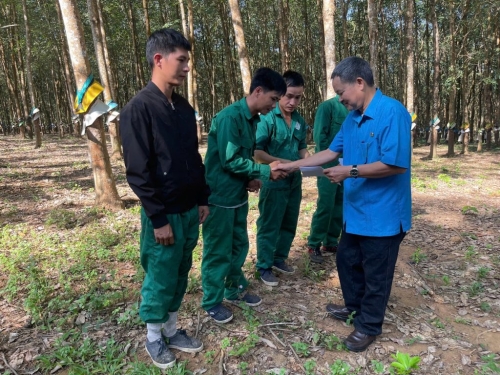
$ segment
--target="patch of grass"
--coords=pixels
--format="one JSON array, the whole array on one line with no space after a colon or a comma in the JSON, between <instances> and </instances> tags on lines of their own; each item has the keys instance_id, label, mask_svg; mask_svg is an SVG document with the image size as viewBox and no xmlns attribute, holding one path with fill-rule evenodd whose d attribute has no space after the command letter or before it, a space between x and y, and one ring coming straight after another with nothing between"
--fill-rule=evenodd
<instances>
[{"instance_id":1,"label":"patch of grass","mask_svg":"<svg viewBox=\"0 0 500 375\"><path fill-rule=\"evenodd\" d=\"M329 367L331 375L346 375L350 373L351 369L350 365L346 362L340 359L338 359Z\"/></svg>"},{"instance_id":2,"label":"patch of grass","mask_svg":"<svg viewBox=\"0 0 500 375\"><path fill-rule=\"evenodd\" d=\"M421 341L423 339L419 336L416 336L412 338L405 341L405 343L409 345L414 345L412 344L417 343Z\"/></svg>"},{"instance_id":3,"label":"patch of grass","mask_svg":"<svg viewBox=\"0 0 500 375\"><path fill-rule=\"evenodd\" d=\"M470 325L473 323L469 320L461 317L456 317L455 320L455 322L461 324Z\"/></svg>"},{"instance_id":4,"label":"patch of grass","mask_svg":"<svg viewBox=\"0 0 500 375\"><path fill-rule=\"evenodd\" d=\"M385 366L382 362L375 360L371 360L371 369L377 374L383 374L385 371Z\"/></svg>"},{"instance_id":5,"label":"patch of grass","mask_svg":"<svg viewBox=\"0 0 500 375\"><path fill-rule=\"evenodd\" d=\"M304 368L306 375L314 375L315 373L315 369L317 366L316 361L313 359L309 359L304 362Z\"/></svg>"},{"instance_id":6,"label":"patch of grass","mask_svg":"<svg viewBox=\"0 0 500 375\"><path fill-rule=\"evenodd\" d=\"M346 350L346 345L342 342L344 341L334 334L329 334L331 335L327 335L322 338L322 341L326 348L327 349L331 351L335 349L339 351Z\"/></svg>"},{"instance_id":7,"label":"patch of grass","mask_svg":"<svg viewBox=\"0 0 500 375\"><path fill-rule=\"evenodd\" d=\"M474 206L470 206L466 205L467 206L462 207L461 212L463 215L472 214L478 214L478 209L475 207Z\"/></svg>"},{"instance_id":8,"label":"patch of grass","mask_svg":"<svg viewBox=\"0 0 500 375\"><path fill-rule=\"evenodd\" d=\"M480 309L484 312L488 313L491 312L492 309L490 304L486 302L481 302L480 307Z\"/></svg>"},{"instance_id":9,"label":"patch of grass","mask_svg":"<svg viewBox=\"0 0 500 375\"><path fill-rule=\"evenodd\" d=\"M291 344L297 354L298 355L302 357L308 357L311 353L309 349L309 345L307 343L301 342L295 342Z\"/></svg>"},{"instance_id":10,"label":"patch of grass","mask_svg":"<svg viewBox=\"0 0 500 375\"><path fill-rule=\"evenodd\" d=\"M258 335L254 333L250 333L245 340L241 341L238 341L229 352L230 357L231 356L235 356L239 357L244 355L250 351L250 349L254 348L259 341L259 337Z\"/></svg>"},{"instance_id":11,"label":"patch of grass","mask_svg":"<svg viewBox=\"0 0 500 375\"><path fill-rule=\"evenodd\" d=\"M478 275L478 279L482 279L486 277L491 270L491 269L487 267L481 266L478 270L477 277Z\"/></svg>"},{"instance_id":12,"label":"patch of grass","mask_svg":"<svg viewBox=\"0 0 500 375\"><path fill-rule=\"evenodd\" d=\"M443 283L447 286L450 284L450 279L448 275L444 275L442 278Z\"/></svg>"},{"instance_id":13,"label":"patch of grass","mask_svg":"<svg viewBox=\"0 0 500 375\"><path fill-rule=\"evenodd\" d=\"M127 344L119 344L111 339L102 345L98 345L88 337L82 337L81 333L74 330L70 330L58 339L54 344L51 351L37 358L40 365L41 370L48 373L57 365L61 366L66 370L68 374L98 374L117 375L126 374L135 375L146 374L157 375L161 374L161 370L157 369L153 366L148 366L143 363L136 360L129 361L123 347ZM180 362L174 367L168 370L166 374L190 374L186 369L186 362Z\"/></svg>"},{"instance_id":14,"label":"patch of grass","mask_svg":"<svg viewBox=\"0 0 500 375\"><path fill-rule=\"evenodd\" d=\"M470 261L474 259L478 256L478 252L476 251L475 250L474 246L469 246L466 251L465 254L465 260Z\"/></svg>"},{"instance_id":15,"label":"patch of grass","mask_svg":"<svg viewBox=\"0 0 500 375\"><path fill-rule=\"evenodd\" d=\"M302 212L308 213L312 212L315 208L315 202L309 202L303 207Z\"/></svg>"},{"instance_id":16,"label":"patch of grass","mask_svg":"<svg viewBox=\"0 0 500 375\"><path fill-rule=\"evenodd\" d=\"M76 214L72 211L67 210L63 209L55 209L50 211L45 222L46 225L54 225L60 229L70 229L76 227L77 221Z\"/></svg>"},{"instance_id":17,"label":"patch of grass","mask_svg":"<svg viewBox=\"0 0 500 375\"><path fill-rule=\"evenodd\" d=\"M258 208L259 198L258 194L257 196L254 195L250 195L248 200L249 210L257 210Z\"/></svg>"},{"instance_id":18,"label":"patch of grass","mask_svg":"<svg viewBox=\"0 0 500 375\"><path fill-rule=\"evenodd\" d=\"M425 253L424 254L420 248L416 248L418 249L411 255L411 262L417 265L423 261L427 258L427 256Z\"/></svg>"},{"instance_id":19,"label":"patch of grass","mask_svg":"<svg viewBox=\"0 0 500 375\"><path fill-rule=\"evenodd\" d=\"M318 282L322 280L325 276L327 272L323 269L317 271L313 269L311 260L310 259L307 253L303 257L304 266L304 270L303 272L304 276L308 278L314 282Z\"/></svg>"},{"instance_id":20,"label":"patch of grass","mask_svg":"<svg viewBox=\"0 0 500 375\"><path fill-rule=\"evenodd\" d=\"M484 291L483 283L476 281L472 283L469 288L469 295L472 297L476 296Z\"/></svg>"},{"instance_id":21,"label":"patch of grass","mask_svg":"<svg viewBox=\"0 0 500 375\"><path fill-rule=\"evenodd\" d=\"M448 185L452 184L451 183L451 177L447 174L439 174L437 178Z\"/></svg>"}]
</instances>

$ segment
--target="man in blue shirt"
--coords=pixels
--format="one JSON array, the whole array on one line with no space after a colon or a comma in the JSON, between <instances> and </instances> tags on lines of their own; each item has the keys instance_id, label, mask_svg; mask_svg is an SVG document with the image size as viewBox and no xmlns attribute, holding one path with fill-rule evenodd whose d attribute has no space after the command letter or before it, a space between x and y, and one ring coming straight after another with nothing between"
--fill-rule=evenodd
<instances>
[{"instance_id":1,"label":"man in blue shirt","mask_svg":"<svg viewBox=\"0 0 500 375\"><path fill-rule=\"evenodd\" d=\"M337 266L345 305L327 304L327 310L330 315L344 321L353 315L355 330L343 341L350 351L364 351L382 331L384 316L391 289L394 271L400 244L411 225L411 198L410 175L411 153L411 119L405 107L399 102L382 94L374 85L373 75L368 62L358 57L349 57L340 62L332 73L332 84L341 101L350 111L339 132L328 149L302 160L277 166L280 170L293 171L302 166L322 165L337 158L343 152L343 165L325 169L324 173L332 183L344 183L344 212L343 231L337 252Z\"/></svg>"}]
</instances>

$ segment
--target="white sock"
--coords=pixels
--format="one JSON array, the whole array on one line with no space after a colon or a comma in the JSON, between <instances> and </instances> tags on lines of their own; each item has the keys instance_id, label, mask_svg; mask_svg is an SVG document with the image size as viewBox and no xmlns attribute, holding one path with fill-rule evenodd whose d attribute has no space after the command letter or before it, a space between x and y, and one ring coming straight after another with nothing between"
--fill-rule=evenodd
<instances>
[{"instance_id":1,"label":"white sock","mask_svg":"<svg viewBox=\"0 0 500 375\"><path fill-rule=\"evenodd\" d=\"M149 342L153 342L156 341L161 338L161 330L164 323L147 323L147 338Z\"/></svg>"},{"instance_id":2,"label":"white sock","mask_svg":"<svg viewBox=\"0 0 500 375\"><path fill-rule=\"evenodd\" d=\"M175 335L177 331L176 326L178 314L177 310L176 312L169 312L169 319L167 322L163 323L163 334L168 338L169 338Z\"/></svg>"}]
</instances>

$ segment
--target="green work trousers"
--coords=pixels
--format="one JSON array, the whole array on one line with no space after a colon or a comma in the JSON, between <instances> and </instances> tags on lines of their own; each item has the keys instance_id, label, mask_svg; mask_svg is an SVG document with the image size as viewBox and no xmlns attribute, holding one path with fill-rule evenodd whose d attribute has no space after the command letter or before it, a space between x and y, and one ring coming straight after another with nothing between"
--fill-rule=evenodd
<instances>
[{"instance_id":1,"label":"green work trousers","mask_svg":"<svg viewBox=\"0 0 500 375\"><path fill-rule=\"evenodd\" d=\"M238 208L226 208L210 205L210 214L203 225L203 248L202 271L202 285L203 291L202 308L208 310L221 303L224 299L235 299L247 288L248 283L242 271L242 267L248 254L249 244L247 228L248 202Z\"/></svg>"},{"instance_id":2,"label":"green work trousers","mask_svg":"<svg viewBox=\"0 0 500 375\"><path fill-rule=\"evenodd\" d=\"M308 247L333 246L337 246L342 227L343 217L343 186L333 183L326 177L318 177L317 182L318 192L317 207L312 219L310 233L308 240Z\"/></svg>"},{"instance_id":3,"label":"green work trousers","mask_svg":"<svg viewBox=\"0 0 500 375\"><path fill-rule=\"evenodd\" d=\"M163 323L169 320L169 312L178 311L185 293L188 282L188 276L192 263L192 252L197 243L199 235L199 220L198 207L197 206L183 213L166 215L173 230L175 243L167 246L157 243L154 234L154 229L150 220L146 215L143 208L141 212L141 222L142 226L140 242L140 260L145 273L145 278L141 289L142 300L139 313L142 320L147 323Z\"/></svg>"},{"instance_id":4,"label":"green work trousers","mask_svg":"<svg viewBox=\"0 0 500 375\"><path fill-rule=\"evenodd\" d=\"M286 178L290 180L289 186L277 188L269 187L273 182L266 183L260 190L259 203L259 209L260 215L257 221L257 269L268 269L272 267L274 263L278 263L287 259L289 254L291 245L295 236L298 220L302 195L301 178L300 174L294 174Z\"/></svg>"}]
</instances>

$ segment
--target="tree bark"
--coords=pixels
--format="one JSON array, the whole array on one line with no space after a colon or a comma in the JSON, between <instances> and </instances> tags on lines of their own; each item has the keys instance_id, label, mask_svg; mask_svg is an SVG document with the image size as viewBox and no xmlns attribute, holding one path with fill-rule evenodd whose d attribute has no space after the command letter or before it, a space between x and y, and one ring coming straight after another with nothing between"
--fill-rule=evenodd
<instances>
[{"instance_id":1,"label":"tree bark","mask_svg":"<svg viewBox=\"0 0 500 375\"><path fill-rule=\"evenodd\" d=\"M149 14L148 5L149 0L143 0L143 4L144 18L146 34L149 37L151 33L150 24Z\"/></svg>"},{"instance_id":2,"label":"tree bark","mask_svg":"<svg viewBox=\"0 0 500 375\"><path fill-rule=\"evenodd\" d=\"M248 51L246 46L243 26L238 0L229 0L229 4L231 12L231 17L234 29L240 64L240 69L242 78L244 94L247 95L250 93L251 78L250 63L249 65Z\"/></svg>"},{"instance_id":3,"label":"tree bark","mask_svg":"<svg viewBox=\"0 0 500 375\"><path fill-rule=\"evenodd\" d=\"M436 8L435 0L431 4L431 13L433 28L434 50L434 63L433 86L433 114L431 120L438 117L439 113L439 90L440 68L440 54L439 35L439 31L436 12L435 8ZM437 130L432 122L431 127L431 141L429 158L433 159L437 157Z\"/></svg>"},{"instance_id":4,"label":"tree bark","mask_svg":"<svg viewBox=\"0 0 500 375\"><path fill-rule=\"evenodd\" d=\"M368 15L369 37L370 65L372 69L374 78L375 85L378 85L378 76L377 72L378 66L378 52L377 48L378 36L377 13L377 5L375 0L367 0L368 8Z\"/></svg>"},{"instance_id":5,"label":"tree bark","mask_svg":"<svg viewBox=\"0 0 500 375\"><path fill-rule=\"evenodd\" d=\"M26 69L29 95L30 95L31 106L35 108L35 99L32 72L31 62L32 58L31 49L31 40L29 23L26 4L26 0L22 0L23 14L24 21L26 34L26 59L25 57L26 65ZM35 130L35 149L40 148L42 144L41 132L40 125L40 118L31 121L31 128Z\"/></svg>"},{"instance_id":6,"label":"tree bark","mask_svg":"<svg viewBox=\"0 0 500 375\"><path fill-rule=\"evenodd\" d=\"M335 13L336 9L335 2L330 0L323 0L322 14L323 14L324 43L326 67L325 75L326 81L326 87L327 87L325 100L334 97L335 95L330 79L332 73L335 68L336 62L335 37Z\"/></svg>"},{"instance_id":7,"label":"tree bark","mask_svg":"<svg viewBox=\"0 0 500 375\"><path fill-rule=\"evenodd\" d=\"M449 118L448 122L452 127L454 123L455 128L456 126L456 96L457 92L456 85L456 57L455 34L455 8L452 0L450 0L449 5L450 33L450 56L449 69L451 76L452 81L449 99ZM447 156L451 157L455 154L454 150L454 146L455 142L453 128L449 127L448 132L448 149Z\"/></svg>"},{"instance_id":8,"label":"tree bark","mask_svg":"<svg viewBox=\"0 0 500 375\"><path fill-rule=\"evenodd\" d=\"M123 203L119 197L111 170L111 166L105 140L104 130L101 117L85 129L88 139L89 153L94 176L96 199L96 204L102 206L109 208L123 208ZM83 37L83 30L75 0L59 0L60 7L68 42L70 56L72 63L77 87L81 88L86 80L90 73L90 66L87 58L85 43Z\"/></svg>"},{"instance_id":9,"label":"tree bark","mask_svg":"<svg viewBox=\"0 0 500 375\"><path fill-rule=\"evenodd\" d=\"M289 0L279 0L278 7L278 27L279 35L280 53L281 65L282 73L290 69L289 37Z\"/></svg>"}]
</instances>

